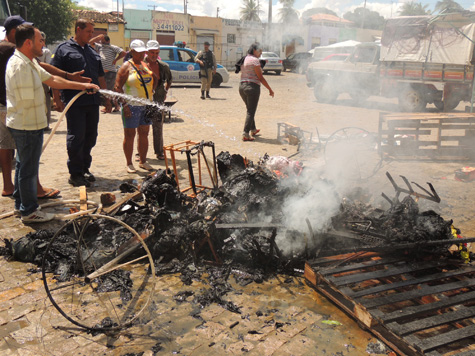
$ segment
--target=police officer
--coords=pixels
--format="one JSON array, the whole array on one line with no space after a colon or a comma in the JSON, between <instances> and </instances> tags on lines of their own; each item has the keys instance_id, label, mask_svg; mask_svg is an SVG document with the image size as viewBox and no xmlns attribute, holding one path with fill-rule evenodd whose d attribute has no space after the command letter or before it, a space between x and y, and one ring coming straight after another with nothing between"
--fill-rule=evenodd
<instances>
[{"instance_id":1,"label":"police officer","mask_svg":"<svg viewBox=\"0 0 475 356\"><path fill-rule=\"evenodd\" d=\"M66 114L67 122L67 135L68 169L70 174L69 183L74 186L84 186L89 187L95 178L89 170L92 162L91 152L96 143L98 132L100 93L93 95L83 95L76 100ZM77 19L75 26L75 36L67 41L60 44L57 48L51 63L55 67L72 72L84 70L84 76L91 78L93 83L99 85L101 89L106 89L105 74L102 65L100 55L88 44L92 37L94 29L94 24L91 20ZM74 90L63 90L60 101L59 95L55 89L54 97L58 110L62 111L63 107L79 92ZM106 108L110 113L111 103L107 99Z\"/></svg>"},{"instance_id":2,"label":"police officer","mask_svg":"<svg viewBox=\"0 0 475 356\"><path fill-rule=\"evenodd\" d=\"M200 65L201 91L201 99L205 100L205 90L206 92L206 97L211 98L209 94L213 77L216 72L217 65L216 64L216 59L214 53L209 49L210 43L206 41L204 44L204 51L200 51L195 58L195 62Z\"/></svg>"}]
</instances>

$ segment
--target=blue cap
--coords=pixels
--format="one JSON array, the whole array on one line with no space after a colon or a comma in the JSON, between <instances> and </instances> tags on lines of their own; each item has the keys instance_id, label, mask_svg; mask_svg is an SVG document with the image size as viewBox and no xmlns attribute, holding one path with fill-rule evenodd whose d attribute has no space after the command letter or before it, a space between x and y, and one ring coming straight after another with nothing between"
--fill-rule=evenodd
<instances>
[{"instance_id":1,"label":"blue cap","mask_svg":"<svg viewBox=\"0 0 475 356\"><path fill-rule=\"evenodd\" d=\"M25 21L22 17L18 15L13 15L15 16L11 16L6 19L3 26L4 26L6 32L7 32L12 29L14 29L20 25L24 24L27 25L33 25L33 23Z\"/></svg>"}]
</instances>

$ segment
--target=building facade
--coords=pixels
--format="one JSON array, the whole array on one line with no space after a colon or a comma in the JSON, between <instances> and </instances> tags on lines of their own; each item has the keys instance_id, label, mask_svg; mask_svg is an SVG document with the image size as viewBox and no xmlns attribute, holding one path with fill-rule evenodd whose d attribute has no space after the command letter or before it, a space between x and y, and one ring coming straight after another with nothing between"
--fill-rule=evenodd
<instances>
[{"instance_id":1,"label":"building facade","mask_svg":"<svg viewBox=\"0 0 475 356\"><path fill-rule=\"evenodd\" d=\"M221 60L223 65L232 68L237 61L246 53L250 45L255 42L262 43L264 34L264 27L262 23L258 22L251 22L232 19L221 19L222 23L221 40L221 49L222 47Z\"/></svg>"},{"instance_id":2,"label":"building facade","mask_svg":"<svg viewBox=\"0 0 475 356\"><path fill-rule=\"evenodd\" d=\"M169 12L153 11L152 30L153 28L155 39L162 45L172 45L175 43L180 42L188 44L189 38L189 29L190 15L186 14Z\"/></svg>"}]
</instances>

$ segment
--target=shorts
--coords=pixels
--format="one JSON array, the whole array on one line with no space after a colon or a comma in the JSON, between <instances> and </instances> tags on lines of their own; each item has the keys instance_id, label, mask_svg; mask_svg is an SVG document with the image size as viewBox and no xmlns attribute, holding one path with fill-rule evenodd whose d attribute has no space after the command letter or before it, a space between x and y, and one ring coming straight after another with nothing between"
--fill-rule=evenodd
<instances>
[{"instance_id":1,"label":"shorts","mask_svg":"<svg viewBox=\"0 0 475 356\"><path fill-rule=\"evenodd\" d=\"M0 149L14 149L16 148L14 140L9 130L6 125L6 120L7 108L1 104L0 105Z\"/></svg>"},{"instance_id":2,"label":"shorts","mask_svg":"<svg viewBox=\"0 0 475 356\"><path fill-rule=\"evenodd\" d=\"M124 111L124 109L121 110L122 114L123 127L126 128L137 128L140 126L147 125L151 125L151 121L150 120L145 118L145 106L135 106L129 105L132 115L130 118L125 118Z\"/></svg>"}]
</instances>

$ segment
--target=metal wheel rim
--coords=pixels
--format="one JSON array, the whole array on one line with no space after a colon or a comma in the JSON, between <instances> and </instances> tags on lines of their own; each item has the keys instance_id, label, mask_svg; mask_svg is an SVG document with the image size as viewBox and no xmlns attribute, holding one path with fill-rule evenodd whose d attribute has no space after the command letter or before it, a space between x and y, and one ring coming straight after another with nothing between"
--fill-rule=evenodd
<instances>
[{"instance_id":1,"label":"metal wheel rim","mask_svg":"<svg viewBox=\"0 0 475 356\"><path fill-rule=\"evenodd\" d=\"M53 236L44 254L42 262L42 274L43 282L48 298L59 313L69 321L75 325L90 330L117 330L126 327L135 321L144 311L149 305L155 289L156 280L155 267L151 253L141 236L132 228L123 222L112 217L98 214L90 214L88 215L78 216L78 217L69 221L60 228ZM48 284L45 265L48 252L58 236L69 226L73 224L78 220L87 218L92 219L104 219L116 222L133 234L145 251L149 261L150 273L150 279L151 288L148 290L149 294L143 306L136 312L135 312L133 317L122 323L111 327L101 327L85 325L69 316L55 300L51 293L51 290Z\"/></svg>"}]
</instances>

